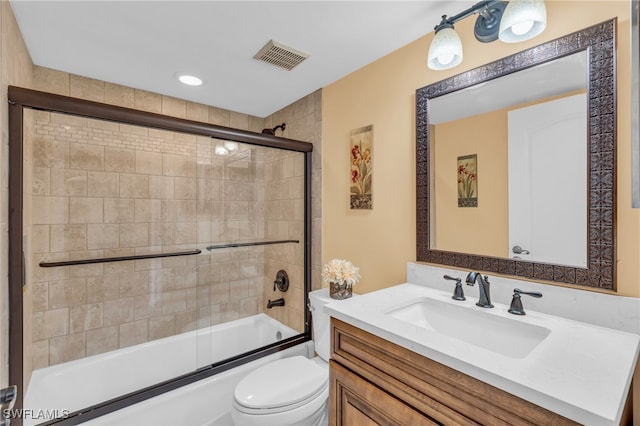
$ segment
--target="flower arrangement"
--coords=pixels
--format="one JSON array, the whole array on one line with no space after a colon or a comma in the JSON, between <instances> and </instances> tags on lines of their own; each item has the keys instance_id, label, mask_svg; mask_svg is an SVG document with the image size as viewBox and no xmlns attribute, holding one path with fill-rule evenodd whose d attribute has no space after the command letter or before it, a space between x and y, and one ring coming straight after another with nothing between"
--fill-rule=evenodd
<instances>
[{"instance_id":1,"label":"flower arrangement","mask_svg":"<svg viewBox=\"0 0 640 426\"><path fill-rule=\"evenodd\" d=\"M335 299L345 299L351 297L352 293L352 286L358 283L361 277L359 272L359 268L355 266L349 261L341 259L332 259L330 262L324 265L321 273L323 281L329 284L330 292L330 296Z\"/></svg>"},{"instance_id":2,"label":"flower arrangement","mask_svg":"<svg viewBox=\"0 0 640 426\"><path fill-rule=\"evenodd\" d=\"M332 259L331 261L323 266L322 273L323 282L346 282L352 285L356 285L361 277L359 273L359 268L355 266L349 261L341 259Z\"/></svg>"}]
</instances>

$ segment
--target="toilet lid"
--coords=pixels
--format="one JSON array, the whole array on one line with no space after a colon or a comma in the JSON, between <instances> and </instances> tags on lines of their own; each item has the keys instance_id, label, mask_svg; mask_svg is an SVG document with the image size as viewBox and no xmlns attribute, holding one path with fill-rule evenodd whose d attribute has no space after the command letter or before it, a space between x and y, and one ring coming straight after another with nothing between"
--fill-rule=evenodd
<instances>
[{"instance_id":1,"label":"toilet lid","mask_svg":"<svg viewBox=\"0 0 640 426\"><path fill-rule=\"evenodd\" d=\"M326 386L328 381L328 371L302 355L278 360L262 366L250 373L238 383L235 389L234 394L235 401L243 407L254 409L271 409L296 404L314 396Z\"/></svg>"}]
</instances>

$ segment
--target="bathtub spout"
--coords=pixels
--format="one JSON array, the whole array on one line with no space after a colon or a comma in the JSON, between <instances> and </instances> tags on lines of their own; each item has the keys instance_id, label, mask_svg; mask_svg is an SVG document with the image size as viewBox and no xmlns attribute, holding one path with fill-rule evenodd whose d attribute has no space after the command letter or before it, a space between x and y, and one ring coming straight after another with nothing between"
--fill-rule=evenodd
<instances>
[{"instance_id":1,"label":"bathtub spout","mask_svg":"<svg viewBox=\"0 0 640 426\"><path fill-rule=\"evenodd\" d=\"M268 300L267 307L267 309L270 309L275 306L285 306L285 300L282 298L278 298L280 299L272 300Z\"/></svg>"}]
</instances>

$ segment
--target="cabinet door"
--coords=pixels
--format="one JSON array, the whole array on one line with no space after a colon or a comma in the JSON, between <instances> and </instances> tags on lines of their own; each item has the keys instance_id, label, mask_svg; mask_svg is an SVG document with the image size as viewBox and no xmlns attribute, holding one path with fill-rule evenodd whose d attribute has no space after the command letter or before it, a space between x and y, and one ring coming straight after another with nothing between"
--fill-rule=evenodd
<instances>
[{"instance_id":1,"label":"cabinet door","mask_svg":"<svg viewBox=\"0 0 640 426\"><path fill-rule=\"evenodd\" d=\"M331 360L330 377L331 394L330 407L330 426L352 426L395 425L399 426L412 425L439 425L439 423L419 412L357 375Z\"/></svg>"}]
</instances>

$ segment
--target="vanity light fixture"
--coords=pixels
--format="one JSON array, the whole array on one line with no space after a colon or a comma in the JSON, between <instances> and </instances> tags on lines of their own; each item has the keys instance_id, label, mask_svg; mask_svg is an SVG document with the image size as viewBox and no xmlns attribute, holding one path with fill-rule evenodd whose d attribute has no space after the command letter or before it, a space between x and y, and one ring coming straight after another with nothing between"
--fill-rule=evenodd
<instances>
[{"instance_id":1,"label":"vanity light fixture","mask_svg":"<svg viewBox=\"0 0 640 426\"><path fill-rule=\"evenodd\" d=\"M178 76L178 80L182 83L186 85L193 86L201 86L203 83L202 79L198 77L191 75L186 74L182 74Z\"/></svg>"},{"instance_id":2,"label":"vanity light fixture","mask_svg":"<svg viewBox=\"0 0 640 426\"><path fill-rule=\"evenodd\" d=\"M474 28L474 34L477 40L483 43L493 42L498 39L507 43L513 43L528 40L540 34L546 28L546 11L544 0L512 0L508 1L486 0L477 3L458 14L451 17L443 14L441 22L435 27L435 35L431 43L428 54L428 67L435 70L443 70L452 68L460 64L463 58L462 44L458 35L453 28L455 23L474 14L478 15Z\"/></svg>"}]
</instances>

